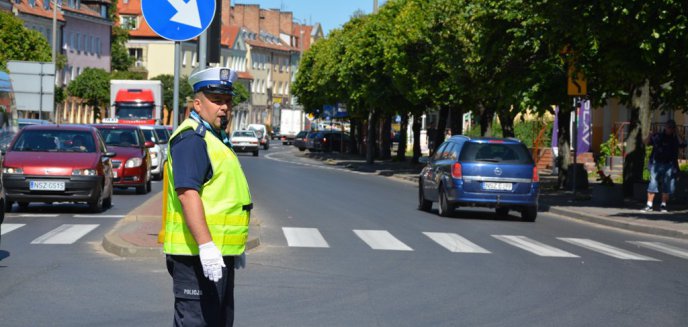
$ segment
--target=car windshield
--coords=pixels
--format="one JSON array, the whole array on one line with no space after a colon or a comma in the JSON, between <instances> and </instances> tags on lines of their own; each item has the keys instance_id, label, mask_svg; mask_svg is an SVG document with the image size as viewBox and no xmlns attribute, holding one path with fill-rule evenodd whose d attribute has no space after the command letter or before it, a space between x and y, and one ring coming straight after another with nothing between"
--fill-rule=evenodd
<instances>
[{"instance_id":1,"label":"car windshield","mask_svg":"<svg viewBox=\"0 0 688 327\"><path fill-rule=\"evenodd\" d=\"M87 152L91 153L96 151L95 141L91 133L86 131L36 130L24 130L19 136L11 150L24 152L28 151L45 152Z\"/></svg>"},{"instance_id":2,"label":"car windshield","mask_svg":"<svg viewBox=\"0 0 688 327\"><path fill-rule=\"evenodd\" d=\"M100 133L105 140L106 145L114 146L127 147L140 147L143 142L139 139L139 135L136 130L130 129L100 129Z\"/></svg>"},{"instance_id":3,"label":"car windshield","mask_svg":"<svg viewBox=\"0 0 688 327\"><path fill-rule=\"evenodd\" d=\"M533 162L531 155L525 146L519 143L481 143L467 142L464 146L459 159L462 162L477 162L500 163L523 164L532 164Z\"/></svg>"},{"instance_id":4,"label":"car windshield","mask_svg":"<svg viewBox=\"0 0 688 327\"><path fill-rule=\"evenodd\" d=\"M142 131L146 140L146 141L150 141L156 143L160 143L154 130L150 129L142 129Z\"/></svg>"},{"instance_id":5,"label":"car windshield","mask_svg":"<svg viewBox=\"0 0 688 327\"><path fill-rule=\"evenodd\" d=\"M233 137L256 137L253 131L235 131L232 136Z\"/></svg>"},{"instance_id":6,"label":"car windshield","mask_svg":"<svg viewBox=\"0 0 688 327\"><path fill-rule=\"evenodd\" d=\"M155 131L158 137L159 143L167 143L169 140L169 134L166 128L155 128Z\"/></svg>"}]
</instances>

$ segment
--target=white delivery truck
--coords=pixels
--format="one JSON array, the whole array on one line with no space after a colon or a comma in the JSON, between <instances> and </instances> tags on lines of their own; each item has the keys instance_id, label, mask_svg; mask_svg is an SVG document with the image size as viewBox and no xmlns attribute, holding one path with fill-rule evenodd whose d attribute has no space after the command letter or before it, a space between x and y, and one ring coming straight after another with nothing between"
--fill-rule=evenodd
<instances>
[{"instance_id":1,"label":"white delivery truck","mask_svg":"<svg viewBox=\"0 0 688 327\"><path fill-rule=\"evenodd\" d=\"M153 125L157 125L161 124L162 96L162 85L161 81L155 80L111 80L110 101L110 113L109 118L103 120L103 122L126 124Z\"/></svg>"},{"instance_id":2,"label":"white delivery truck","mask_svg":"<svg viewBox=\"0 0 688 327\"><path fill-rule=\"evenodd\" d=\"M296 135L303 129L303 111L294 109L281 109L280 114L280 132L282 139L283 145L292 144L294 140Z\"/></svg>"}]
</instances>

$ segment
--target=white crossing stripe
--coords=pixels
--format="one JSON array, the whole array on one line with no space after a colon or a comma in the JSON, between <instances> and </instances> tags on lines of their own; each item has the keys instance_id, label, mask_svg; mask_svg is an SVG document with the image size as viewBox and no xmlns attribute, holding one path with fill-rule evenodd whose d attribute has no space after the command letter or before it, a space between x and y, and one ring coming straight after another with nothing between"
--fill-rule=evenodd
<instances>
[{"instance_id":1,"label":"white crossing stripe","mask_svg":"<svg viewBox=\"0 0 688 327\"><path fill-rule=\"evenodd\" d=\"M59 227L33 240L30 244L72 244L99 226L98 224L64 224Z\"/></svg>"},{"instance_id":2,"label":"white crossing stripe","mask_svg":"<svg viewBox=\"0 0 688 327\"><path fill-rule=\"evenodd\" d=\"M494 237L506 243L543 257L562 257L575 258L579 256L570 253L550 246L531 239L527 237L523 236L499 235L491 235Z\"/></svg>"},{"instance_id":3,"label":"white crossing stripe","mask_svg":"<svg viewBox=\"0 0 688 327\"><path fill-rule=\"evenodd\" d=\"M315 228L303 228L283 227L283 232L285 236L290 247L301 247L324 248L329 248L329 245L323 237L321 233Z\"/></svg>"},{"instance_id":4,"label":"white crossing stripe","mask_svg":"<svg viewBox=\"0 0 688 327\"><path fill-rule=\"evenodd\" d=\"M126 216L122 215L91 215L77 214L73 216L76 218L123 218Z\"/></svg>"},{"instance_id":5,"label":"white crossing stripe","mask_svg":"<svg viewBox=\"0 0 688 327\"><path fill-rule=\"evenodd\" d=\"M48 218L57 217L60 215L56 214L20 214L19 217L30 218Z\"/></svg>"},{"instance_id":6,"label":"white crossing stripe","mask_svg":"<svg viewBox=\"0 0 688 327\"><path fill-rule=\"evenodd\" d=\"M659 261L659 260L649 257L638 254L618 248L595 241L587 239L573 238L557 238L566 242L600 253L620 259L627 260L654 261Z\"/></svg>"},{"instance_id":7,"label":"white crossing stripe","mask_svg":"<svg viewBox=\"0 0 688 327\"><path fill-rule=\"evenodd\" d=\"M13 224L5 223L7 224L2 224L0 227L1 230L0 235L4 235L17 229L22 227L26 225L27 224Z\"/></svg>"},{"instance_id":8,"label":"white crossing stripe","mask_svg":"<svg viewBox=\"0 0 688 327\"><path fill-rule=\"evenodd\" d=\"M628 242L636 245L654 250L667 254L681 258L688 259L688 250L658 242L644 242L636 241L638 242L630 241Z\"/></svg>"},{"instance_id":9,"label":"white crossing stripe","mask_svg":"<svg viewBox=\"0 0 688 327\"><path fill-rule=\"evenodd\" d=\"M354 233L366 243L373 249L378 250L387 250L410 251L414 250L405 244L397 239L391 234L387 231L381 230L354 230Z\"/></svg>"},{"instance_id":10,"label":"white crossing stripe","mask_svg":"<svg viewBox=\"0 0 688 327\"><path fill-rule=\"evenodd\" d=\"M492 253L461 236L454 233L444 233L424 232L425 235L450 251L456 253Z\"/></svg>"}]
</instances>

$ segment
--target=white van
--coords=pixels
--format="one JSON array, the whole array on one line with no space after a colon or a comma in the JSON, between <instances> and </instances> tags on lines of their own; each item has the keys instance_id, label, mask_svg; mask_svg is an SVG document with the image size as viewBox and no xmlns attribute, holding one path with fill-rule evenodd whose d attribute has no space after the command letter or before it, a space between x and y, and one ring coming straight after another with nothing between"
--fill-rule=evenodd
<instances>
[{"instance_id":1,"label":"white van","mask_svg":"<svg viewBox=\"0 0 688 327\"><path fill-rule=\"evenodd\" d=\"M247 129L255 131L260 141L260 144L263 146L264 150L268 150L270 142L270 138L267 134L267 129L265 125L261 124L249 124L247 128Z\"/></svg>"}]
</instances>

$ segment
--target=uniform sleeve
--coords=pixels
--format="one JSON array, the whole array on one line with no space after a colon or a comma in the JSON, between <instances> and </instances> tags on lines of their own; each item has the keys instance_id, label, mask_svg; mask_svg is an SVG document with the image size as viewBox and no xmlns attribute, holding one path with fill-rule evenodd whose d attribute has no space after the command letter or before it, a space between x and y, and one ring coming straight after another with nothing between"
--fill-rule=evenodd
<instances>
[{"instance_id":1,"label":"uniform sleeve","mask_svg":"<svg viewBox=\"0 0 688 327\"><path fill-rule=\"evenodd\" d=\"M172 156L172 165L175 189L185 188L194 189L199 191L205 182L208 175L211 170L210 162L208 157L206 144L201 136L190 130L181 134L174 139L171 145L170 155Z\"/></svg>"}]
</instances>

